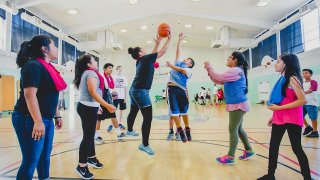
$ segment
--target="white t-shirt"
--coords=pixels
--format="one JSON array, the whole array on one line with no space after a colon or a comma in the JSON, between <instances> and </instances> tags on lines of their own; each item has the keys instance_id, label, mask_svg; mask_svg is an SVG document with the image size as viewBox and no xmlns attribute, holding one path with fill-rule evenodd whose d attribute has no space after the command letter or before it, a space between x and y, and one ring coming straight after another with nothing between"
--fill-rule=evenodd
<instances>
[{"instance_id":1,"label":"white t-shirt","mask_svg":"<svg viewBox=\"0 0 320 180\"><path fill-rule=\"evenodd\" d=\"M218 91L218 87L214 86L213 89L213 95L216 95Z\"/></svg>"},{"instance_id":2,"label":"white t-shirt","mask_svg":"<svg viewBox=\"0 0 320 180\"><path fill-rule=\"evenodd\" d=\"M200 97L205 97L206 93L204 90L200 90Z\"/></svg>"},{"instance_id":3,"label":"white t-shirt","mask_svg":"<svg viewBox=\"0 0 320 180\"><path fill-rule=\"evenodd\" d=\"M115 89L114 87L113 92L117 92L118 96L117 100L118 99L125 99L126 95L125 89L128 85L128 82L126 77L122 75L118 76L120 75L114 75L113 78L115 85Z\"/></svg>"},{"instance_id":4,"label":"white t-shirt","mask_svg":"<svg viewBox=\"0 0 320 180\"><path fill-rule=\"evenodd\" d=\"M307 105L317 106L318 108L318 103L317 90L318 86L316 81L312 80L309 82L304 81L303 84L304 91L307 91L311 89L314 90L310 93L305 95L306 97L307 102L306 106Z\"/></svg>"}]
</instances>

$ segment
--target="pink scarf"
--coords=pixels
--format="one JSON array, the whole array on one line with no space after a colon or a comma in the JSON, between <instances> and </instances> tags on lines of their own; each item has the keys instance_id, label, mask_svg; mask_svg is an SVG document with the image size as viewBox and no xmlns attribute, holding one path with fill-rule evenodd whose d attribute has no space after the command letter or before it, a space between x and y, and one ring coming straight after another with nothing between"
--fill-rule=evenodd
<instances>
[{"instance_id":1,"label":"pink scarf","mask_svg":"<svg viewBox=\"0 0 320 180\"><path fill-rule=\"evenodd\" d=\"M91 70L95 72L98 76L100 83L99 87L102 91L102 95L104 93L104 89L105 87L104 83L104 79L98 71L92 68L88 68L88 70Z\"/></svg>"},{"instance_id":2,"label":"pink scarf","mask_svg":"<svg viewBox=\"0 0 320 180\"><path fill-rule=\"evenodd\" d=\"M56 69L51 63L47 63L44 59L40 58L36 58L37 61L40 62L47 71L51 77L55 85L57 91L60 91L66 89L67 85L66 83L60 74L60 72L56 70Z\"/></svg>"},{"instance_id":3,"label":"pink scarf","mask_svg":"<svg viewBox=\"0 0 320 180\"><path fill-rule=\"evenodd\" d=\"M104 75L107 81L108 85L110 89L114 89L114 85L115 87L114 82L114 81L111 75L107 75L105 72Z\"/></svg>"}]
</instances>

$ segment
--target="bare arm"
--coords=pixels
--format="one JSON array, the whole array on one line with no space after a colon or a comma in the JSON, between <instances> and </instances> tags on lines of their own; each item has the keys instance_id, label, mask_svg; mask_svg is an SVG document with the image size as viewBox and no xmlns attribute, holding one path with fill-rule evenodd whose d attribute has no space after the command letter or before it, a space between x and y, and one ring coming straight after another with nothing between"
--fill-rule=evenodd
<instances>
[{"instance_id":1,"label":"bare arm","mask_svg":"<svg viewBox=\"0 0 320 180\"><path fill-rule=\"evenodd\" d=\"M91 97L95 100L100 104L103 106L111 113L115 112L115 107L112 105L108 103L96 92L97 80L96 78L88 78L87 81L88 90Z\"/></svg>"},{"instance_id":2,"label":"bare arm","mask_svg":"<svg viewBox=\"0 0 320 180\"><path fill-rule=\"evenodd\" d=\"M305 94L309 94L313 92L313 91L314 90L310 89L304 92Z\"/></svg>"},{"instance_id":3,"label":"bare arm","mask_svg":"<svg viewBox=\"0 0 320 180\"><path fill-rule=\"evenodd\" d=\"M152 52L152 54L158 51L159 45L162 39L163 38L158 35L157 38L154 38L155 44L155 46Z\"/></svg>"},{"instance_id":4,"label":"bare arm","mask_svg":"<svg viewBox=\"0 0 320 180\"><path fill-rule=\"evenodd\" d=\"M169 46L169 44L171 40L171 36L172 35L168 34L168 38L166 42L158 53L157 58L158 59L164 55L164 54L167 50Z\"/></svg>"},{"instance_id":5,"label":"bare arm","mask_svg":"<svg viewBox=\"0 0 320 180\"><path fill-rule=\"evenodd\" d=\"M183 33L180 33L179 35L179 39L177 45L176 55L176 59L174 60L178 60L180 58L180 54L181 42L183 39L184 38Z\"/></svg>"},{"instance_id":6,"label":"bare arm","mask_svg":"<svg viewBox=\"0 0 320 180\"><path fill-rule=\"evenodd\" d=\"M171 63L167 61L166 64L167 66L174 70L183 74L187 75L187 71L183 68L181 68L172 64Z\"/></svg>"},{"instance_id":7,"label":"bare arm","mask_svg":"<svg viewBox=\"0 0 320 180\"><path fill-rule=\"evenodd\" d=\"M27 87L29 88L24 88L24 94L27 106L30 114L34 122L34 126L32 134L32 138L36 139L34 140L39 140L40 138L44 136L44 134L45 130L40 111L38 100L36 96L37 92L38 89L35 87Z\"/></svg>"}]
</instances>

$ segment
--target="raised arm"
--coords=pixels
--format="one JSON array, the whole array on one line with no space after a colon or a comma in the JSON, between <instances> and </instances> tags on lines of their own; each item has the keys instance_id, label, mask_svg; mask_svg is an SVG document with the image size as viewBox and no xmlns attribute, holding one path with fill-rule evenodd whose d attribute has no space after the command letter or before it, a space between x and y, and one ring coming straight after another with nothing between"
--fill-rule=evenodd
<instances>
[{"instance_id":1,"label":"raised arm","mask_svg":"<svg viewBox=\"0 0 320 180\"><path fill-rule=\"evenodd\" d=\"M157 58L158 59L164 55L164 54L167 50L169 46L171 40L171 36L169 32L167 38L168 38L166 42L158 53Z\"/></svg>"},{"instance_id":2,"label":"raised arm","mask_svg":"<svg viewBox=\"0 0 320 180\"><path fill-rule=\"evenodd\" d=\"M184 38L186 36L183 36L183 33L180 33L179 35L178 44L177 42L176 56L175 60L178 60L180 58L180 54L181 42Z\"/></svg>"},{"instance_id":3,"label":"raised arm","mask_svg":"<svg viewBox=\"0 0 320 180\"><path fill-rule=\"evenodd\" d=\"M241 72L239 68L231 68L226 71L222 73L219 73L215 71L214 70L210 64L209 62L205 62L205 68L208 72L209 77L213 80L213 79L217 81L218 82L222 82L218 84L220 84L224 82L231 82L239 80L241 78L239 74Z\"/></svg>"},{"instance_id":4,"label":"raised arm","mask_svg":"<svg viewBox=\"0 0 320 180\"><path fill-rule=\"evenodd\" d=\"M158 34L156 38L153 38L155 43L155 46L152 52L152 54L158 51L159 45L162 39L162 36L161 38Z\"/></svg>"}]
</instances>

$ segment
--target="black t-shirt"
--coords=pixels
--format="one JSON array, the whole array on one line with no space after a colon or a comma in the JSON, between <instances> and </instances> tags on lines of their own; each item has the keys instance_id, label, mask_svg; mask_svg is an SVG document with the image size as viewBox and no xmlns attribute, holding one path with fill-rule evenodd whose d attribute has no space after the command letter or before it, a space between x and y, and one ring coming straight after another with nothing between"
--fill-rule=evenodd
<instances>
[{"instance_id":1,"label":"black t-shirt","mask_svg":"<svg viewBox=\"0 0 320 180\"><path fill-rule=\"evenodd\" d=\"M151 87L153 80L154 72L154 68L153 63L156 61L158 53L157 52L155 53L146 55L137 60L136 65L136 73L132 86L135 88L141 89L145 89L149 90Z\"/></svg>"},{"instance_id":2,"label":"black t-shirt","mask_svg":"<svg viewBox=\"0 0 320 180\"><path fill-rule=\"evenodd\" d=\"M41 116L50 119L54 117L58 103L59 92L56 90L55 85L50 75L47 71L38 61L34 60L29 60L23 67L21 70L20 87L21 87L20 96L15 105L15 110L20 112L25 115L30 114L28 109L24 95L23 88L34 87L38 88L36 94L39 105Z\"/></svg>"}]
</instances>

